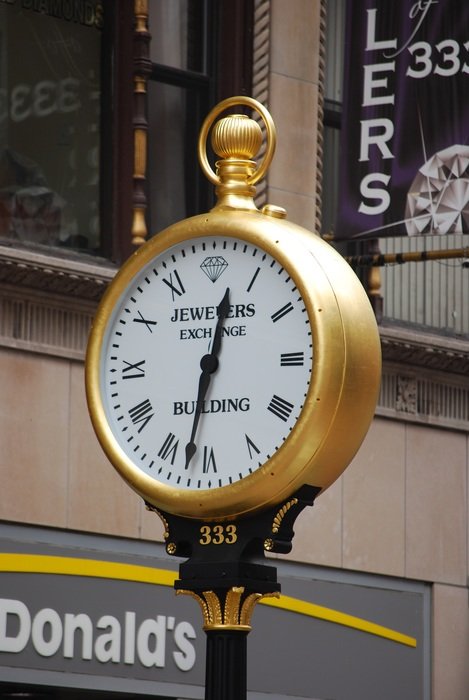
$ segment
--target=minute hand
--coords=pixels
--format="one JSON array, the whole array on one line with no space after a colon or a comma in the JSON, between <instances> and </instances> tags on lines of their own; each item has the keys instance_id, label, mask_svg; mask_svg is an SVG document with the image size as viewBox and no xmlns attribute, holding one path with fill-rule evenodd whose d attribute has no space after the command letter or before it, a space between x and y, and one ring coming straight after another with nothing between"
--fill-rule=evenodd
<instances>
[{"instance_id":1,"label":"minute hand","mask_svg":"<svg viewBox=\"0 0 469 700\"><path fill-rule=\"evenodd\" d=\"M195 438L202 409L204 400L208 390L211 380L211 375L215 372L218 367L218 357L220 350L223 325L225 319L229 311L230 306L229 301L229 288L227 288L222 300L217 308L218 321L215 329L214 338L212 345L211 352L203 356L200 362L202 372L199 379L197 399L190 439L185 448L186 458L185 468L187 469L192 458L196 451Z\"/></svg>"},{"instance_id":2,"label":"minute hand","mask_svg":"<svg viewBox=\"0 0 469 700\"><path fill-rule=\"evenodd\" d=\"M215 329L214 338L210 355L217 358L220 353L222 332L224 321L229 311L230 306L229 299L229 288L227 288L223 298L217 308L218 321Z\"/></svg>"}]
</instances>

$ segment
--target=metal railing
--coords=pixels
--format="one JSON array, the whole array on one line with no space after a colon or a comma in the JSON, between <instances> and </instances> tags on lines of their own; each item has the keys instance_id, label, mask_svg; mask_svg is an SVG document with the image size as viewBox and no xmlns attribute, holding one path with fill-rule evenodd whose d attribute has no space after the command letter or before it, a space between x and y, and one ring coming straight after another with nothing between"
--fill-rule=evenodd
<instances>
[{"instance_id":1,"label":"metal railing","mask_svg":"<svg viewBox=\"0 0 469 700\"><path fill-rule=\"evenodd\" d=\"M436 260L387 265L381 268L384 305L383 315L385 320L423 327L431 331L469 337L469 236L457 235L426 236L379 239L380 253L401 253L437 250L443 251L467 246L467 258Z\"/></svg>"}]
</instances>

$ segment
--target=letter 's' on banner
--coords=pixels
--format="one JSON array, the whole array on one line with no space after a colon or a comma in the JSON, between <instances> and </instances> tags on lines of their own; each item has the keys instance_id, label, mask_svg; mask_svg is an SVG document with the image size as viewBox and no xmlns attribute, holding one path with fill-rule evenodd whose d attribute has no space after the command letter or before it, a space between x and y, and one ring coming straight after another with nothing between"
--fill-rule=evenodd
<instances>
[{"instance_id":1,"label":"letter 's' on banner","mask_svg":"<svg viewBox=\"0 0 469 700\"><path fill-rule=\"evenodd\" d=\"M454 0L347 0L344 88L344 101L339 168L340 192L335 234L336 239L355 239L407 235L469 233L469 2Z\"/></svg>"}]
</instances>

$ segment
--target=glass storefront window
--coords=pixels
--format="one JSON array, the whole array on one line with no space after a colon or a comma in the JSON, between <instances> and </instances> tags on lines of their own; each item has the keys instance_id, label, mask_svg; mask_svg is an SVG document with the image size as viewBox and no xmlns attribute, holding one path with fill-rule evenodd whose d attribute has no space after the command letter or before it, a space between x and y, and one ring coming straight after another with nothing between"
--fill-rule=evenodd
<instances>
[{"instance_id":1,"label":"glass storefront window","mask_svg":"<svg viewBox=\"0 0 469 700\"><path fill-rule=\"evenodd\" d=\"M148 196L149 234L153 235L179 220L206 210L210 204L208 183L202 176L197 159L197 140L204 113L208 111L203 90L198 90L193 86L178 86L150 81L148 85L148 117L149 135L147 192Z\"/></svg>"},{"instance_id":2,"label":"glass storefront window","mask_svg":"<svg viewBox=\"0 0 469 700\"><path fill-rule=\"evenodd\" d=\"M100 132L101 50L103 19L102 3L96 0L3 0L0 4L0 237L22 242L68 247L96 253L100 246Z\"/></svg>"},{"instance_id":3,"label":"glass storefront window","mask_svg":"<svg viewBox=\"0 0 469 700\"><path fill-rule=\"evenodd\" d=\"M203 35L205 30L206 10L205 3L200 0L159 0L159 3L151 3L149 19L149 29L152 36L152 41L150 45L150 58L152 62L184 70L204 72L205 68L205 58L203 48Z\"/></svg>"},{"instance_id":4,"label":"glass storefront window","mask_svg":"<svg viewBox=\"0 0 469 700\"><path fill-rule=\"evenodd\" d=\"M178 220L207 209L209 204L208 188L202 177L197 161L197 146L198 132L210 104L210 97L214 91L216 66L207 42L212 42L212 50L216 44L217 20L218 14L214 0L162 0L150 4L149 27L152 38L150 45L150 56L152 63L152 71L147 85L148 107L148 164L147 181L149 230L151 236Z\"/></svg>"},{"instance_id":5,"label":"glass storefront window","mask_svg":"<svg viewBox=\"0 0 469 700\"><path fill-rule=\"evenodd\" d=\"M150 235L181 219L185 218L187 210L185 174L186 156L190 156L190 149L194 149L193 143L187 144L186 134L187 126L187 98L186 91L179 87L152 82L148 83L148 106L150 145L148 156L148 206L151 229ZM164 140L153 136L159 134L164 134Z\"/></svg>"}]
</instances>

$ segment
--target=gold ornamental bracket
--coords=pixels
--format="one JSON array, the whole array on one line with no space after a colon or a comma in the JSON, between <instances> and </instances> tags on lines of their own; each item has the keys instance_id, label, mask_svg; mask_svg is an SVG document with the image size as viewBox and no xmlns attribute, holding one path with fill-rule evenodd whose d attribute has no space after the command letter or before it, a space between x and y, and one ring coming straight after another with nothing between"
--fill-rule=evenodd
<instances>
[{"instance_id":1,"label":"gold ornamental bracket","mask_svg":"<svg viewBox=\"0 0 469 700\"><path fill-rule=\"evenodd\" d=\"M191 590L183 589L176 590L177 595L185 594L191 596L199 603L202 613L204 623L203 627L205 631L216 631L214 630L249 632L251 628L251 618L256 604L264 597L280 597L279 592L263 593L249 592L242 586L233 586L226 591L219 591L209 590L198 593Z\"/></svg>"},{"instance_id":2,"label":"gold ornamental bracket","mask_svg":"<svg viewBox=\"0 0 469 700\"><path fill-rule=\"evenodd\" d=\"M217 202L213 210L233 210L258 211L253 199L256 192L255 184L264 177L274 156L276 145L276 130L272 117L265 107L256 100L246 96L237 96L224 100L214 107L205 119L200 132L198 146L198 156L201 169L209 181L216 186ZM263 137L262 131L257 121L243 114L233 113L219 120L212 126L218 117L235 105L242 105L250 108L259 114L265 126L266 140L266 149L261 163L257 164L253 159L261 148ZM215 164L216 172L211 168L207 155L207 140L211 130L211 144L214 151L220 158ZM284 213L275 214L282 218Z\"/></svg>"}]
</instances>

